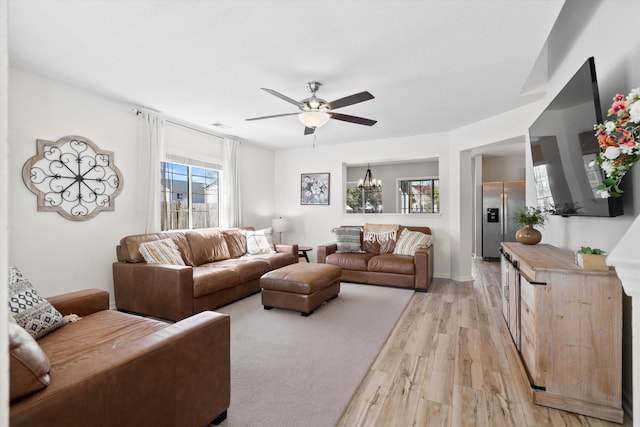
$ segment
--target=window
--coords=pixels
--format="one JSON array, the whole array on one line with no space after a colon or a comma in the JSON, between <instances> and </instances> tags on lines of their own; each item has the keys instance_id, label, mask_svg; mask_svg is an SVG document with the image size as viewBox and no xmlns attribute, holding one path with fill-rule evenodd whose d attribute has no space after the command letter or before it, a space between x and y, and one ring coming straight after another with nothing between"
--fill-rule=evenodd
<instances>
[{"instance_id":1,"label":"window","mask_svg":"<svg viewBox=\"0 0 640 427\"><path fill-rule=\"evenodd\" d=\"M347 183L347 213L383 213L382 193L382 189L368 190L359 188L356 182L351 183Z\"/></svg>"},{"instance_id":2,"label":"window","mask_svg":"<svg viewBox=\"0 0 640 427\"><path fill-rule=\"evenodd\" d=\"M536 183L536 191L537 203L540 208L545 209L553 209L555 205L549 184L549 180L546 163L541 165L533 167L534 179Z\"/></svg>"},{"instance_id":3,"label":"window","mask_svg":"<svg viewBox=\"0 0 640 427\"><path fill-rule=\"evenodd\" d=\"M439 179L435 178L420 178L416 179L399 180L399 213L439 213Z\"/></svg>"},{"instance_id":4,"label":"window","mask_svg":"<svg viewBox=\"0 0 640 427\"><path fill-rule=\"evenodd\" d=\"M161 201L161 230L193 229L219 226L219 195L220 171L213 165L205 167L169 162L161 162L161 169L162 192Z\"/></svg>"}]
</instances>

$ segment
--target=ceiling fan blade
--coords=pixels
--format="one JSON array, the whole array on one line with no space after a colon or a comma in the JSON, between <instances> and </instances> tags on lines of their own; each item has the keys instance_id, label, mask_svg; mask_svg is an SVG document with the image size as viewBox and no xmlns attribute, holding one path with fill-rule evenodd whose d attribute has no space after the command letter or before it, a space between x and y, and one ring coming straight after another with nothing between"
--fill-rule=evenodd
<instances>
[{"instance_id":1,"label":"ceiling fan blade","mask_svg":"<svg viewBox=\"0 0 640 427\"><path fill-rule=\"evenodd\" d=\"M289 113L266 116L258 117L253 118L245 119L246 121L250 121L266 119L279 117L295 115L300 114L298 112L294 113Z\"/></svg>"},{"instance_id":2,"label":"ceiling fan blade","mask_svg":"<svg viewBox=\"0 0 640 427\"><path fill-rule=\"evenodd\" d=\"M358 124L369 126L373 126L378 121L365 118L355 116L336 113L331 112L330 115L332 119L334 119L348 122Z\"/></svg>"},{"instance_id":3,"label":"ceiling fan blade","mask_svg":"<svg viewBox=\"0 0 640 427\"><path fill-rule=\"evenodd\" d=\"M300 108L302 109L304 106L304 104L300 102L286 96L274 90L266 88L260 88L263 90L283 100L295 105Z\"/></svg>"},{"instance_id":4,"label":"ceiling fan blade","mask_svg":"<svg viewBox=\"0 0 640 427\"><path fill-rule=\"evenodd\" d=\"M328 105L331 110L351 105L369 100L375 98L372 94L367 91L362 92L358 93L342 98L336 100L329 103Z\"/></svg>"},{"instance_id":5,"label":"ceiling fan blade","mask_svg":"<svg viewBox=\"0 0 640 427\"><path fill-rule=\"evenodd\" d=\"M316 128L305 127L304 131L304 135L309 135L314 133Z\"/></svg>"}]
</instances>

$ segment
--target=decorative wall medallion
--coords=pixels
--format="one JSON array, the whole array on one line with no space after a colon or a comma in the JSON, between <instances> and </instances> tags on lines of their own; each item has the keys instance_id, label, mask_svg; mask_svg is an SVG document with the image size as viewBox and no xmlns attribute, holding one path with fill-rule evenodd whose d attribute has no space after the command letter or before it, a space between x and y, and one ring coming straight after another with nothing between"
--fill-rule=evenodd
<instances>
[{"instance_id":1,"label":"decorative wall medallion","mask_svg":"<svg viewBox=\"0 0 640 427\"><path fill-rule=\"evenodd\" d=\"M119 169L113 164L113 152L102 150L89 139L79 136L66 136L55 142L37 139L37 154L29 159L23 166L22 174L24 183L37 197L38 211L55 211L67 219L78 221L91 219L100 212L114 210L115 197L121 192L123 183Z\"/></svg>"}]
</instances>

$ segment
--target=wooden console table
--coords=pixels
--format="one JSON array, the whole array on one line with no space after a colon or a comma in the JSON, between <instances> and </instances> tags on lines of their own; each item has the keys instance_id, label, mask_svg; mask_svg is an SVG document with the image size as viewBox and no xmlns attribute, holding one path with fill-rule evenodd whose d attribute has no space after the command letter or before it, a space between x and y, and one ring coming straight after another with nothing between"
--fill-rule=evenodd
<instances>
[{"instance_id":1,"label":"wooden console table","mask_svg":"<svg viewBox=\"0 0 640 427\"><path fill-rule=\"evenodd\" d=\"M520 358L523 376L530 383L533 403L622 423L624 415L622 408L622 286L614 271L586 270L575 264L573 252L548 245L527 245L503 242L501 267L503 314Z\"/></svg>"}]
</instances>

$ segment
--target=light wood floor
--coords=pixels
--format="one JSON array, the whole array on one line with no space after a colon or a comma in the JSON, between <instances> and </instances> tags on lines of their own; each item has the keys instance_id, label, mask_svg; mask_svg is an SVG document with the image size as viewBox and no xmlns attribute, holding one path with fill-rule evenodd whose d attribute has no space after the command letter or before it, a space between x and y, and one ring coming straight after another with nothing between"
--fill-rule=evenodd
<instances>
[{"instance_id":1,"label":"light wood floor","mask_svg":"<svg viewBox=\"0 0 640 427\"><path fill-rule=\"evenodd\" d=\"M523 382L509 335L500 310L501 301L499 296L500 268L497 262L474 261L473 282L461 283L435 278L429 293L416 293L344 413L338 425L347 427L362 426L554 426L620 426L610 422L532 404L527 391L529 386ZM625 415L625 426L632 426L631 420Z\"/></svg>"}]
</instances>

